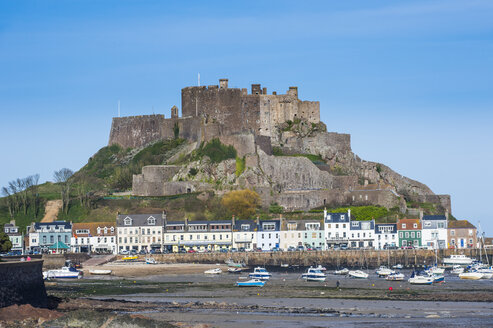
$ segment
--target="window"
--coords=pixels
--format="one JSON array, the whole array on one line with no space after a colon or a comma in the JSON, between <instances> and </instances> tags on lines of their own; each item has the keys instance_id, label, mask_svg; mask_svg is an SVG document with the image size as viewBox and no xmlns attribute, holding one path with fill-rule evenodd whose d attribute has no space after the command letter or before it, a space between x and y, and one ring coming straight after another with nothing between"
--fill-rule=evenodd
<instances>
[{"instance_id":1,"label":"window","mask_svg":"<svg viewBox=\"0 0 493 328\"><path fill-rule=\"evenodd\" d=\"M418 230L417 234L417 238L420 238L421 236L420 232Z\"/></svg>"},{"instance_id":2,"label":"window","mask_svg":"<svg viewBox=\"0 0 493 328\"><path fill-rule=\"evenodd\" d=\"M409 238L409 232L406 231L405 234L405 238Z\"/></svg>"},{"instance_id":3,"label":"window","mask_svg":"<svg viewBox=\"0 0 493 328\"><path fill-rule=\"evenodd\" d=\"M343 221L345 221L345 217L344 214L340 216L340 219Z\"/></svg>"},{"instance_id":4,"label":"window","mask_svg":"<svg viewBox=\"0 0 493 328\"><path fill-rule=\"evenodd\" d=\"M471 229L469 229L469 236L472 236L473 234L473 230Z\"/></svg>"},{"instance_id":5,"label":"window","mask_svg":"<svg viewBox=\"0 0 493 328\"><path fill-rule=\"evenodd\" d=\"M113 225L110 229L111 233L114 233L114 228Z\"/></svg>"},{"instance_id":6,"label":"window","mask_svg":"<svg viewBox=\"0 0 493 328\"><path fill-rule=\"evenodd\" d=\"M413 230L411 233L411 238L415 238L415 233Z\"/></svg>"},{"instance_id":7,"label":"window","mask_svg":"<svg viewBox=\"0 0 493 328\"><path fill-rule=\"evenodd\" d=\"M451 230L450 232L451 236L455 236L455 230Z\"/></svg>"},{"instance_id":8,"label":"window","mask_svg":"<svg viewBox=\"0 0 493 328\"><path fill-rule=\"evenodd\" d=\"M346 238L346 232L343 232L343 237Z\"/></svg>"},{"instance_id":9,"label":"window","mask_svg":"<svg viewBox=\"0 0 493 328\"><path fill-rule=\"evenodd\" d=\"M406 229L406 225L404 222L402 225L402 229Z\"/></svg>"},{"instance_id":10,"label":"window","mask_svg":"<svg viewBox=\"0 0 493 328\"><path fill-rule=\"evenodd\" d=\"M439 222L438 225L439 230L440 228L443 229L444 227L444 223L443 222Z\"/></svg>"},{"instance_id":11,"label":"window","mask_svg":"<svg viewBox=\"0 0 493 328\"><path fill-rule=\"evenodd\" d=\"M345 229L346 228L346 224L343 224L343 228Z\"/></svg>"},{"instance_id":12,"label":"window","mask_svg":"<svg viewBox=\"0 0 493 328\"><path fill-rule=\"evenodd\" d=\"M126 217L124 220L124 225L129 226L127 225L132 225L132 219L130 217Z\"/></svg>"},{"instance_id":13,"label":"window","mask_svg":"<svg viewBox=\"0 0 493 328\"><path fill-rule=\"evenodd\" d=\"M250 227L250 225L246 224L241 224L241 230L244 231L248 231Z\"/></svg>"},{"instance_id":14,"label":"window","mask_svg":"<svg viewBox=\"0 0 493 328\"><path fill-rule=\"evenodd\" d=\"M97 234L100 234L101 233L101 229L99 226L97 229Z\"/></svg>"},{"instance_id":15,"label":"window","mask_svg":"<svg viewBox=\"0 0 493 328\"><path fill-rule=\"evenodd\" d=\"M413 226L413 228L417 229L418 228L418 224L416 223L414 223Z\"/></svg>"},{"instance_id":16,"label":"window","mask_svg":"<svg viewBox=\"0 0 493 328\"><path fill-rule=\"evenodd\" d=\"M339 224L336 224L336 229L340 228L339 227Z\"/></svg>"},{"instance_id":17,"label":"window","mask_svg":"<svg viewBox=\"0 0 493 328\"><path fill-rule=\"evenodd\" d=\"M274 231L275 229L275 223L263 223L262 225L262 229L265 231Z\"/></svg>"},{"instance_id":18,"label":"window","mask_svg":"<svg viewBox=\"0 0 493 328\"><path fill-rule=\"evenodd\" d=\"M403 238L403 232L402 231L398 234L400 234L400 238Z\"/></svg>"},{"instance_id":19,"label":"window","mask_svg":"<svg viewBox=\"0 0 493 328\"><path fill-rule=\"evenodd\" d=\"M427 227L431 227L431 222L424 222L424 226Z\"/></svg>"}]
</instances>

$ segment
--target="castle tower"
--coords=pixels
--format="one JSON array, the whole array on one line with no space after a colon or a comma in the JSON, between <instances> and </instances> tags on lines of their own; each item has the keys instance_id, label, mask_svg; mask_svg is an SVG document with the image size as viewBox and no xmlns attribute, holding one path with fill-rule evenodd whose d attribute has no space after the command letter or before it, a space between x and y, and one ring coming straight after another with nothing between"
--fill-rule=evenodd
<instances>
[{"instance_id":1,"label":"castle tower","mask_svg":"<svg viewBox=\"0 0 493 328\"><path fill-rule=\"evenodd\" d=\"M178 118L178 108L175 106L174 105L171 109L171 118Z\"/></svg>"},{"instance_id":2,"label":"castle tower","mask_svg":"<svg viewBox=\"0 0 493 328\"><path fill-rule=\"evenodd\" d=\"M219 80L219 85L220 89L227 89L228 87L228 79L223 79L225 78Z\"/></svg>"}]
</instances>

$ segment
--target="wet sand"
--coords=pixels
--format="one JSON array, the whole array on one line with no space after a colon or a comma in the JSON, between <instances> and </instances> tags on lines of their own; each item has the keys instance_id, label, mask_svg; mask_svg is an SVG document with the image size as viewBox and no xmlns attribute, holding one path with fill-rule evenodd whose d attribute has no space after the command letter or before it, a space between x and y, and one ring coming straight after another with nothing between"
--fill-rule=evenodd
<instances>
[{"instance_id":1,"label":"wet sand","mask_svg":"<svg viewBox=\"0 0 493 328\"><path fill-rule=\"evenodd\" d=\"M427 327L462 327L466 326L493 327L493 280L466 281L447 274L445 283L429 286L413 286L406 282L390 282L378 277L371 271L369 280L352 279L329 274L326 282L306 282L300 279L301 271L291 271L278 268L263 288L236 288L234 284L248 273L238 274L204 275L203 271L218 266L189 264L183 265L148 265L135 263L100 265L98 269L115 268L114 273L122 273L122 276L87 276L81 281L56 282L47 288L49 293L64 297L71 294L72 299L60 304L60 310L67 312L82 308L95 309L123 315L132 314L157 322L178 323L182 327L198 325L202 327L284 327L351 327L355 326L376 327L414 326ZM407 278L411 272L403 270ZM335 288L338 280L341 288Z\"/></svg>"}]
</instances>

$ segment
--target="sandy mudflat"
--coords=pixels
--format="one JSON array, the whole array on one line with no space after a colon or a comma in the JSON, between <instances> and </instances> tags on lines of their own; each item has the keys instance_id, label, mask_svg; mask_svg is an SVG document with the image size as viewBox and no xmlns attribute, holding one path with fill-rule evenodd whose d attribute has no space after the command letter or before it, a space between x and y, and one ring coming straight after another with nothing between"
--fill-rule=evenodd
<instances>
[{"instance_id":1,"label":"sandy mudflat","mask_svg":"<svg viewBox=\"0 0 493 328\"><path fill-rule=\"evenodd\" d=\"M98 266L87 266L83 268L84 273L86 276L90 276L89 270L112 270L112 276L125 277L125 278L132 277L140 277L158 275L170 275L193 274L198 274L210 269L220 267L223 271L227 271L227 266L224 264L219 265L209 264L147 264L143 262L112 262Z\"/></svg>"}]
</instances>

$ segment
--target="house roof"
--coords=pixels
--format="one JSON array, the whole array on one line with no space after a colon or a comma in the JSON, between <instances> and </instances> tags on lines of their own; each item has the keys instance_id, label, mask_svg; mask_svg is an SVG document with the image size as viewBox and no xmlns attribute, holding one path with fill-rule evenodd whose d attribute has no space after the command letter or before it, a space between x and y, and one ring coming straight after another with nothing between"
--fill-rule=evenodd
<instances>
[{"instance_id":1,"label":"house roof","mask_svg":"<svg viewBox=\"0 0 493 328\"><path fill-rule=\"evenodd\" d=\"M476 229L476 227L468 221L466 220L458 220L456 221L449 221L448 226L449 229L458 229L463 228L472 229Z\"/></svg>"},{"instance_id":2,"label":"house roof","mask_svg":"<svg viewBox=\"0 0 493 328\"><path fill-rule=\"evenodd\" d=\"M255 231L256 227L256 222L252 220L236 220L234 225L233 228L235 230L241 230L241 226L244 225L249 225L249 229L245 231Z\"/></svg>"},{"instance_id":3,"label":"house roof","mask_svg":"<svg viewBox=\"0 0 493 328\"><path fill-rule=\"evenodd\" d=\"M446 216L444 215L427 215L423 216L422 220L447 220Z\"/></svg>"},{"instance_id":4,"label":"house roof","mask_svg":"<svg viewBox=\"0 0 493 328\"><path fill-rule=\"evenodd\" d=\"M35 229L37 230L43 228L41 227L58 226L63 226L65 230L66 229L71 229L72 224L71 222L63 221L54 221L52 222L36 222L34 225Z\"/></svg>"},{"instance_id":5,"label":"house roof","mask_svg":"<svg viewBox=\"0 0 493 328\"><path fill-rule=\"evenodd\" d=\"M345 222L343 223L349 222L349 218L348 213L327 213L327 216L324 221L327 223L334 223ZM343 219L341 219L341 216L343 216Z\"/></svg>"},{"instance_id":6,"label":"house roof","mask_svg":"<svg viewBox=\"0 0 493 328\"><path fill-rule=\"evenodd\" d=\"M398 229L399 230L420 230L422 229L421 225L421 221L418 219L399 219L397 223ZM406 228L401 227L403 226L401 225L406 224ZM414 224L417 224L417 228L414 228Z\"/></svg>"},{"instance_id":7,"label":"house roof","mask_svg":"<svg viewBox=\"0 0 493 328\"><path fill-rule=\"evenodd\" d=\"M374 230L375 228L375 224L374 220L366 221L360 221L352 220L350 224L350 230Z\"/></svg>"},{"instance_id":8,"label":"house roof","mask_svg":"<svg viewBox=\"0 0 493 328\"><path fill-rule=\"evenodd\" d=\"M384 233L379 230L379 227L392 227L392 232L395 233L397 232L397 224L395 223L381 223L379 224L375 224L375 233L377 234Z\"/></svg>"},{"instance_id":9,"label":"house roof","mask_svg":"<svg viewBox=\"0 0 493 328\"><path fill-rule=\"evenodd\" d=\"M153 213L151 214L121 214L117 216L116 224L120 227L121 226L125 226L124 221L127 217L128 217L132 219L132 224L129 226L154 226L158 227L160 226L164 226L164 220L161 213ZM148 224L148 220L151 216L152 217L156 219L156 221L154 225L150 225Z\"/></svg>"},{"instance_id":10,"label":"house roof","mask_svg":"<svg viewBox=\"0 0 493 328\"><path fill-rule=\"evenodd\" d=\"M112 236L116 235L116 229L111 233L111 227L115 228L116 224L115 222L92 222L88 223L74 223L72 229L72 235L79 237L83 236L84 237L89 235L84 233L77 233L77 230L89 230L90 236ZM104 233L104 228L107 227L107 234ZM100 227L100 232L98 235L97 228Z\"/></svg>"}]
</instances>

